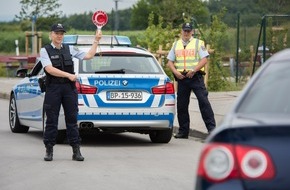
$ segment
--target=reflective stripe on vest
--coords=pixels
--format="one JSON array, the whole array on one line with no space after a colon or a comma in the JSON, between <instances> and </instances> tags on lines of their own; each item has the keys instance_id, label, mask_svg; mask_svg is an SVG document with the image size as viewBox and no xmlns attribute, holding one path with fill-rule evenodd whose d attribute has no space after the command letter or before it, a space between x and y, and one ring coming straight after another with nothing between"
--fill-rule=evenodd
<instances>
[{"instance_id":1,"label":"reflective stripe on vest","mask_svg":"<svg viewBox=\"0 0 290 190\"><path fill-rule=\"evenodd\" d=\"M175 53L176 57L175 64L176 69L181 72L185 70L190 70L194 69L195 66L198 65L199 60L199 56L198 51L199 50L202 43L201 42L200 44L198 39L192 39L187 45L184 49L184 47L182 41L183 40L178 40L174 45ZM204 68L200 69L203 70L204 70Z\"/></svg>"}]
</instances>

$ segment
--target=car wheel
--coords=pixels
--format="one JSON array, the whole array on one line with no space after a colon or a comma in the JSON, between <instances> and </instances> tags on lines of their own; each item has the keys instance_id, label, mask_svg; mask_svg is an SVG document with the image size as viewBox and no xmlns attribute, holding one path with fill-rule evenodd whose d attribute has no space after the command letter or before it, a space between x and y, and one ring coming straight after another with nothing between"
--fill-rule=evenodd
<instances>
[{"instance_id":1,"label":"car wheel","mask_svg":"<svg viewBox=\"0 0 290 190\"><path fill-rule=\"evenodd\" d=\"M58 133L56 139L56 143L58 144L62 144L66 142L66 130L58 130ZM43 128L43 132L44 134L46 123L46 119L47 119L45 111L43 109L43 117L42 122L43 120L42 124Z\"/></svg>"},{"instance_id":2,"label":"car wheel","mask_svg":"<svg viewBox=\"0 0 290 190\"><path fill-rule=\"evenodd\" d=\"M171 140L172 136L173 129L171 128L167 130L162 130L154 131L150 132L149 135L150 138L153 143L167 143Z\"/></svg>"},{"instance_id":3,"label":"car wheel","mask_svg":"<svg viewBox=\"0 0 290 190\"><path fill-rule=\"evenodd\" d=\"M21 125L19 119L18 115L17 110L16 102L14 94L11 94L10 98L9 109L9 120L10 128L13 133L27 133L29 129L29 127Z\"/></svg>"}]
</instances>

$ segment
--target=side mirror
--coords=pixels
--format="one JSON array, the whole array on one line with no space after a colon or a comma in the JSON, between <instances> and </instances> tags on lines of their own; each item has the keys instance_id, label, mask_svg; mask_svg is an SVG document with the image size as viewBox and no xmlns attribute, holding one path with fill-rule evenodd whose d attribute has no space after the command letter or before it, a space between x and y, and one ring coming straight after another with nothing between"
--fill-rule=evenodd
<instances>
[{"instance_id":1,"label":"side mirror","mask_svg":"<svg viewBox=\"0 0 290 190\"><path fill-rule=\"evenodd\" d=\"M16 72L16 77L23 78L25 78L27 75L28 71L29 70L25 68L20 68L22 69L18 69Z\"/></svg>"}]
</instances>

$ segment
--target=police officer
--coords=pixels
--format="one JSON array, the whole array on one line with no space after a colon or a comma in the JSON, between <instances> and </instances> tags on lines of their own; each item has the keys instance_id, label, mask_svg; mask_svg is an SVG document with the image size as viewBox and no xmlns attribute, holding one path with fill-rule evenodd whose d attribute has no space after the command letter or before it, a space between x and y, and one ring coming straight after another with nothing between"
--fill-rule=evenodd
<instances>
[{"instance_id":1,"label":"police officer","mask_svg":"<svg viewBox=\"0 0 290 190\"><path fill-rule=\"evenodd\" d=\"M61 106L62 104L64 111L68 142L72 146L73 152L72 160L83 161L84 159L80 151L80 138L77 124L78 106L77 92L75 84L77 77L74 73L74 69L72 57L74 57L87 60L93 58L96 52L97 47L102 35L100 31L96 32L95 38L89 51L85 52L81 51L77 48L69 45L62 44L63 38L66 31L62 24L53 24L49 36L52 43L41 48L40 55L41 62L46 74L46 90L44 102L44 108L47 118L43 141L46 148L46 154L44 158L45 161L53 161L53 146L55 146L58 127L58 119Z\"/></svg>"},{"instance_id":2,"label":"police officer","mask_svg":"<svg viewBox=\"0 0 290 190\"><path fill-rule=\"evenodd\" d=\"M188 108L190 100L191 91L193 91L198 101L200 111L206 127L209 133L214 129L216 125L212 108L210 103L208 99L208 92L205 86L203 77L204 73L204 67L207 62L207 57L210 55L206 49L203 41L192 37L193 33L193 27L191 23L184 23L182 26L181 35L181 39L177 40L173 45L167 57L168 61L167 65L173 73L178 84L177 95L177 116L179 124L179 130L175 137L176 138L188 138L190 125L190 118Z\"/></svg>"}]
</instances>

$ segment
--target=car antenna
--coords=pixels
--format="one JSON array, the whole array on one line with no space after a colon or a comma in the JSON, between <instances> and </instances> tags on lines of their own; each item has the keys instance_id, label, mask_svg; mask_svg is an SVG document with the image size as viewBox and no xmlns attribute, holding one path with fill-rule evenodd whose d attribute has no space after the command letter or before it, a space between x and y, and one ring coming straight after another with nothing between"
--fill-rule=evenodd
<instances>
[{"instance_id":1,"label":"car antenna","mask_svg":"<svg viewBox=\"0 0 290 190\"><path fill-rule=\"evenodd\" d=\"M111 45L110 43L111 47L112 49L113 47L113 38L114 32L113 27L113 23L112 21L111 34ZM113 11L112 10L112 12L113 12Z\"/></svg>"},{"instance_id":2,"label":"car antenna","mask_svg":"<svg viewBox=\"0 0 290 190\"><path fill-rule=\"evenodd\" d=\"M111 38L111 48L113 48L113 37L114 37L112 33Z\"/></svg>"}]
</instances>

